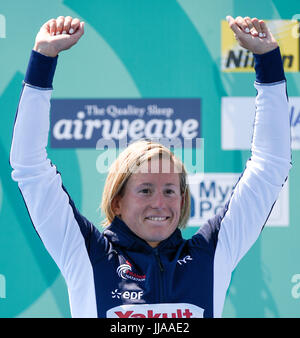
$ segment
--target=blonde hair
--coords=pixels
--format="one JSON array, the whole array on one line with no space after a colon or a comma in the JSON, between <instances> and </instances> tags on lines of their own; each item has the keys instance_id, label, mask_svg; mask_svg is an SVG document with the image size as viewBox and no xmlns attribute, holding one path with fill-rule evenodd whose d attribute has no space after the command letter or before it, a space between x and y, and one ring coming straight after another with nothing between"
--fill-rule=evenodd
<instances>
[{"instance_id":1,"label":"blonde hair","mask_svg":"<svg viewBox=\"0 0 300 338\"><path fill-rule=\"evenodd\" d=\"M157 158L161 159L166 158L170 160L171 170L179 174L180 186L180 191L183 197L183 202L178 227L183 229L186 225L190 215L190 191L187 182L187 173L182 162L166 147L157 142L143 140L139 140L129 145L118 157L110 167L106 180L103 192L101 208L105 215L106 216L102 224L104 227L109 225L116 215L113 210L112 206L114 199L118 196L122 196L127 182L131 175L138 170L141 169L142 164L147 163L152 159Z\"/></svg>"}]
</instances>

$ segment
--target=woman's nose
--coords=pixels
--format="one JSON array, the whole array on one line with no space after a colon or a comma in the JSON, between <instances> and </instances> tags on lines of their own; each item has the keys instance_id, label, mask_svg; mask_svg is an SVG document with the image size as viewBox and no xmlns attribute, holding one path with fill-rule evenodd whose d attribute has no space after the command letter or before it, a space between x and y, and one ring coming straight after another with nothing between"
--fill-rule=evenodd
<instances>
[{"instance_id":1,"label":"woman's nose","mask_svg":"<svg viewBox=\"0 0 300 338\"><path fill-rule=\"evenodd\" d=\"M160 209L164 208L166 203L164 194L162 192L158 192L154 194L153 197L151 205L152 208Z\"/></svg>"}]
</instances>

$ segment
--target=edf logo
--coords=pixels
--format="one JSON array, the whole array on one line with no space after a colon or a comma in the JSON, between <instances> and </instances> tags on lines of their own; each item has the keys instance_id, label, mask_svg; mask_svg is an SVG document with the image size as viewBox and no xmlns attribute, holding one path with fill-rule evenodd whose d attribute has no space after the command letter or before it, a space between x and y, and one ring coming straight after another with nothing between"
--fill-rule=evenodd
<instances>
[{"instance_id":1,"label":"edf logo","mask_svg":"<svg viewBox=\"0 0 300 338\"><path fill-rule=\"evenodd\" d=\"M115 289L115 290L111 292L112 296L112 298L131 300L140 300L143 294L143 291L122 291L124 292L117 290L119 289Z\"/></svg>"},{"instance_id":2,"label":"edf logo","mask_svg":"<svg viewBox=\"0 0 300 338\"><path fill-rule=\"evenodd\" d=\"M6 19L4 15L0 14L0 38L6 38Z\"/></svg>"}]
</instances>

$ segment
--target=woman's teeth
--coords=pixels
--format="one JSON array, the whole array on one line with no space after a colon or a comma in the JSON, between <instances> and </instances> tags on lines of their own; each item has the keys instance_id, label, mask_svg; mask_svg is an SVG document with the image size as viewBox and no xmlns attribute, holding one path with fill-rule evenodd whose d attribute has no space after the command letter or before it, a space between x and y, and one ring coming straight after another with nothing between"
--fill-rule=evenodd
<instances>
[{"instance_id":1,"label":"woman's teeth","mask_svg":"<svg viewBox=\"0 0 300 338\"><path fill-rule=\"evenodd\" d=\"M167 219L169 217L147 217L147 219L154 221L163 221Z\"/></svg>"}]
</instances>

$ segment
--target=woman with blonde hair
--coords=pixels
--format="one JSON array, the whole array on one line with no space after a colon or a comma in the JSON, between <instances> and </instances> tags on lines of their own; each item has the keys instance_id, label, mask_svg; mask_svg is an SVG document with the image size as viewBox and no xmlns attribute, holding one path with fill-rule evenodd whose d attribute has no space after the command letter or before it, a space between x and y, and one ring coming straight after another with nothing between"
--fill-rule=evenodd
<instances>
[{"instance_id":1,"label":"woman with blonde hair","mask_svg":"<svg viewBox=\"0 0 300 338\"><path fill-rule=\"evenodd\" d=\"M159 143L153 142L149 140L140 140L133 143L124 150L110 167L109 171L103 191L101 208L106 217L103 223L104 226L108 226L113 220L115 216L120 216L115 213L115 206L117 198L124 195L125 186L132 174L137 172L146 174L151 173L172 174L170 173L178 174L179 178L180 193L182 197L182 203L178 227L183 229L186 225L190 215L190 193L187 181L187 173L183 163L166 147Z\"/></svg>"},{"instance_id":2,"label":"woman with blonde hair","mask_svg":"<svg viewBox=\"0 0 300 338\"><path fill-rule=\"evenodd\" d=\"M290 127L285 79L280 52L276 41L262 20L238 17L228 17L229 24L241 46L254 53L256 76L256 112L251 157L230 198L223 210L204 225L188 240L182 239L181 230L187 223L190 211L190 196L185 167L169 149L155 142L143 140L132 144L122 152L110 169L103 192L102 208L106 216L105 229L101 232L79 212L62 184L61 176L47 157L46 149L49 130L49 116L52 82L59 53L77 43L84 31L84 23L70 17L60 17L45 22L37 36L25 78L14 128L10 162L13 169L12 178L17 181L36 231L63 274L68 288L72 317L164 318L220 317L232 272L240 260L259 236L289 172L290 166Z\"/></svg>"}]
</instances>

